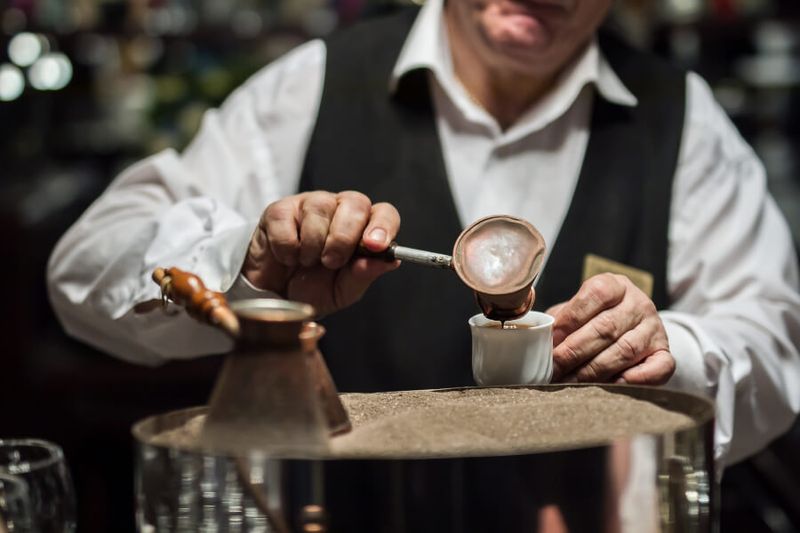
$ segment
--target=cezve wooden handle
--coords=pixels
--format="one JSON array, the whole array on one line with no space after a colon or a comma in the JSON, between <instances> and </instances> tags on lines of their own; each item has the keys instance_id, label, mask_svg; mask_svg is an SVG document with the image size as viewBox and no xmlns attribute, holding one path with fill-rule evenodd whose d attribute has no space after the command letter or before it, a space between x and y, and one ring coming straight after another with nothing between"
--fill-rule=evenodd
<instances>
[{"instance_id":1,"label":"cezve wooden handle","mask_svg":"<svg viewBox=\"0 0 800 533\"><path fill-rule=\"evenodd\" d=\"M159 267L154 270L152 278L161 288L162 296L184 307L190 315L196 319L218 327L233 337L237 337L239 333L239 323L223 294L207 289L198 276L175 268L163 268Z\"/></svg>"}]
</instances>

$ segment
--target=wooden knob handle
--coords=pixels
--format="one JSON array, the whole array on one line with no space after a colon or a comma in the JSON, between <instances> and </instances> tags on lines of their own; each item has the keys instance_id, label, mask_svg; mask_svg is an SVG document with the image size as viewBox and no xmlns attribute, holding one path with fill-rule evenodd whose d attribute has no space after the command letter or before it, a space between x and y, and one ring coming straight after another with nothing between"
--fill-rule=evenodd
<instances>
[{"instance_id":1,"label":"wooden knob handle","mask_svg":"<svg viewBox=\"0 0 800 533\"><path fill-rule=\"evenodd\" d=\"M199 320L219 327L231 336L236 337L239 333L239 322L235 315L229 307L227 301L222 293L208 290L198 276L173 267L165 269L160 267L154 270L152 278L161 288L163 296L184 307L191 316Z\"/></svg>"}]
</instances>

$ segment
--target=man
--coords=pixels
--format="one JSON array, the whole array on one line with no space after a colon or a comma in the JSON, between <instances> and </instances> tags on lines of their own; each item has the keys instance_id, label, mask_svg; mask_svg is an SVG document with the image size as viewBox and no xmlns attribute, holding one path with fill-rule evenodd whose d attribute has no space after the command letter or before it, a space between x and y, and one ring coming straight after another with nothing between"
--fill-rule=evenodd
<instances>
[{"instance_id":1,"label":"man","mask_svg":"<svg viewBox=\"0 0 800 533\"><path fill-rule=\"evenodd\" d=\"M196 273L210 286L234 298L266 292L311 303L327 318L329 334L323 349L340 390L380 390L470 385L468 316L476 311L471 295L453 275L352 256L358 244L379 252L397 237L404 245L447 252L463 226L486 214L515 214L536 224L551 248L537 288L536 306L555 314L554 380L667 384L717 399L716 457L729 463L752 453L786 428L800 408L800 356L800 306L796 264L787 227L765 189L764 170L714 102L706 83L596 33L612 1L430 0L418 14L412 10L358 26L329 39L306 44L257 74L218 111L208 112L198 137L182 156L165 151L124 172L64 237L51 258L49 274L52 301L68 331L122 358L148 363L226 350L226 339L184 317L136 313L135 304L158 297L148 275L155 266L177 266ZM622 271L652 274L652 297L622 274L598 274L581 283L582 261L591 253L628 265Z\"/></svg>"}]
</instances>

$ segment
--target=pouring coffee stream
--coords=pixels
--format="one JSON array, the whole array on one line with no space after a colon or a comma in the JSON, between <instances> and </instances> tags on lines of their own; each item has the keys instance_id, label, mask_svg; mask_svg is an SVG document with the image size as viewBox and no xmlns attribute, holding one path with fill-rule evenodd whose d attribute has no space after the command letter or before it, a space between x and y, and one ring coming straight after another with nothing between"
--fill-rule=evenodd
<instances>
[{"instance_id":1,"label":"pouring coffee stream","mask_svg":"<svg viewBox=\"0 0 800 533\"><path fill-rule=\"evenodd\" d=\"M460 234L454 245L452 256L401 246L392 242L385 252L375 253L362 249L358 250L360 255L388 260L397 260L437 268L452 269L466 285L474 291L477 303L487 318L504 322L521 317L530 310L533 303L532 285L541 268L546 250L544 239L533 225L522 219L505 215L494 215L477 220Z\"/></svg>"}]
</instances>

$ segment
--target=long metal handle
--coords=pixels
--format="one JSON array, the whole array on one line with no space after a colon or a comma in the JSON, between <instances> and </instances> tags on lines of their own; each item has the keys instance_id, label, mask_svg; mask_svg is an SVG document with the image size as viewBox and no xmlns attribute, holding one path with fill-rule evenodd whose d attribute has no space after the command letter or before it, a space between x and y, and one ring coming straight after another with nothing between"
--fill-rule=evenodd
<instances>
[{"instance_id":1,"label":"long metal handle","mask_svg":"<svg viewBox=\"0 0 800 533\"><path fill-rule=\"evenodd\" d=\"M390 248L393 252L394 258L405 261L426 266L449 269L452 268L452 257L448 255L440 254L417 249L400 246L393 244Z\"/></svg>"},{"instance_id":2,"label":"long metal handle","mask_svg":"<svg viewBox=\"0 0 800 533\"><path fill-rule=\"evenodd\" d=\"M452 269L452 257L448 255L435 253L417 249L400 246L394 242L383 252L372 252L362 247L357 252L359 256L382 259L388 261L392 261L396 259L406 262L437 268Z\"/></svg>"}]
</instances>

